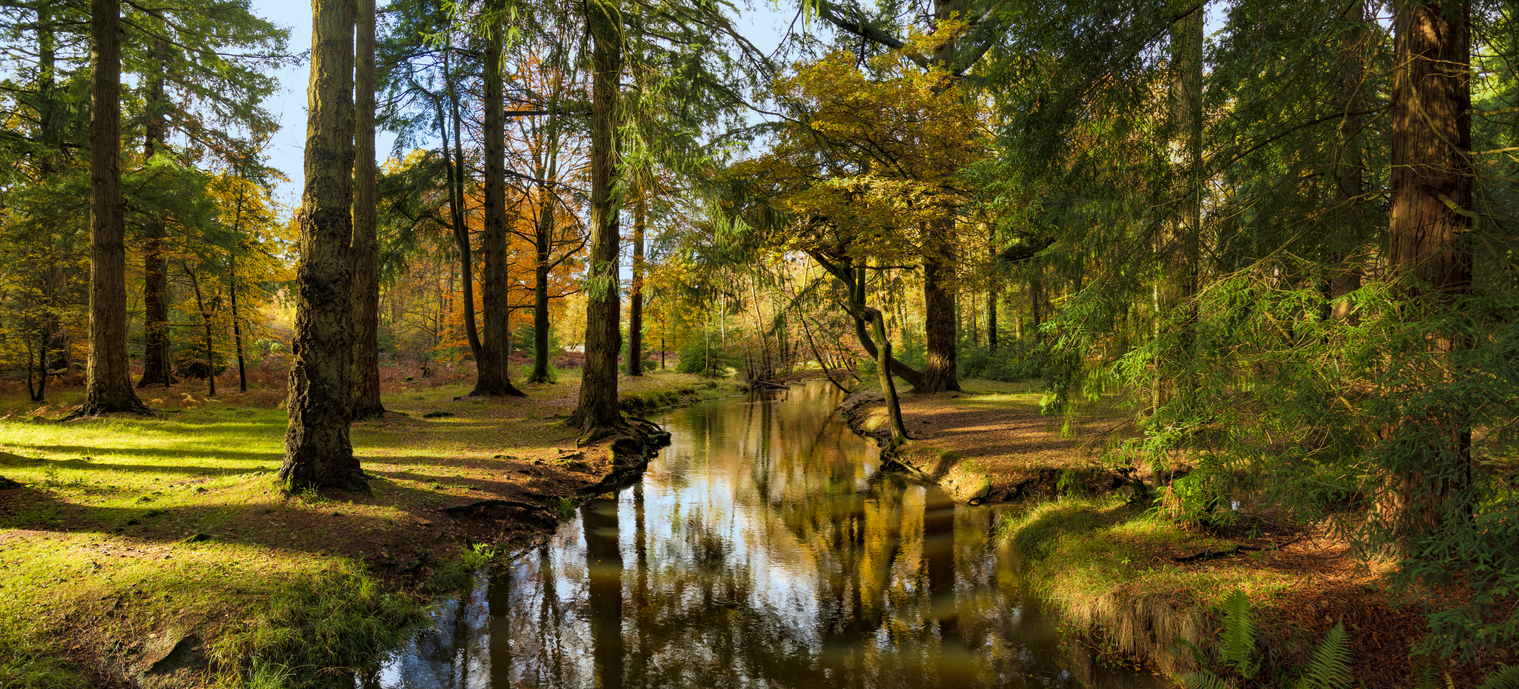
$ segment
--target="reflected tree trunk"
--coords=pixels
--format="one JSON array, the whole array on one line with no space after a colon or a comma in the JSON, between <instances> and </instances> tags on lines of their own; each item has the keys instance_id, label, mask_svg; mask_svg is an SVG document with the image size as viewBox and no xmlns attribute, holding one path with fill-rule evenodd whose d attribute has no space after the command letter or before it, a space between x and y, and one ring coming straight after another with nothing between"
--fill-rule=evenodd
<instances>
[{"instance_id":1,"label":"reflected tree trunk","mask_svg":"<svg viewBox=\"0 0 1519 689\"><path fill-rule=\"evenodd\" d=\"M586 545L586 564L589 578L587 594L593 645L592 651L597 689L620 689L623 685L624 647L622 633L622 582L623 564L619 543L618 506L615 499L594 499L582 506L582 520Z\"/></svg>"}]
</instances>

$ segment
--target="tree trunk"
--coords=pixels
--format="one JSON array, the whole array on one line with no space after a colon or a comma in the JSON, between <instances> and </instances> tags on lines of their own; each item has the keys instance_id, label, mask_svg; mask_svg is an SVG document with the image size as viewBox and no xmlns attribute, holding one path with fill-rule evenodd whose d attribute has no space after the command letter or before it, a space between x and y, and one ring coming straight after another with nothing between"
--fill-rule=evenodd
<instances>
[{"instance_id":1,"label":"tree trunk","mask_svg":"<svg viewBox=\"0 0 1519 689\"><path fill-rule=\"evenodd\" d=\"M158 386L168 387L175 383L172 366L168 304L169 300L165 248L166 233L164 219L150 216L145 225L146 240L143 247L144 275L144 328L145 348L142 377L137 387ZM163 114L164 86L167 56L167 43L162 37L155 41L153 67L155 71L150 76L143 153L149 160L164 145L166 130Z\"/></svg>"},{"instance_id":2,"label":"tree trunk","mask_svg":"<svg viewBox=\"0 0 1519 689\"><path fill-rule=\"evenodd\" d=\"M368 486L348 437L352 408L349 382L352 358L350 273L348 255L351 239L352 177L352 108L355 0L313 0L313 37L303 195L298 217L301 253L297 267L295 335L292 344L294 361L290 376L286 454L279 475L288 490L324 486L363 491Z\"/></svg>"},{"instance_id":3,"label":"tree trunk","mask_svg":"<svg viewBox=\"0 0 1519 689\"><path fill-rule=\"evenodd\" d=\"M952 217L931 222L929 230L929 247L923 261L924 282L926 358L922 385L917 388L921 392L956 391L960 389L957 376L957 319L955 303L955 254L951 236L954 224Z\"/></svg>"},{"instance_id":4,"label":"tree trunk","mask_svg":"<svg viewBox=\"0 0 1519 689\"><path fill-rule=\"evenodd\" d=\"M544 188L535 235L534 332L534 369L528 381L534 383L550 383L549 368L549 279L551 267L549 263L553 225L554 201Z\"/></svg>"},{"instance_id":5,"label":"tree trunk","mask_svg":"<svg viewBox=\"0 0 1519 689\"><path fill-rule=\"evenodd\" d=\"M997 278L994 274L989 280L987 307L987 320L988 352L995 354L999 346L998 337L998 325L997 316L998 312L999 292ZM994 245L990 249L994 264L997 252Z\"/></svg>"},{"instance_id":6,"label":"tree trunk","mask_svg":"<svg viewBox=\"0 0 1519 689\"><path fill-rule=\"evenodd\" d=\"M926 358L921 384L914 384L920 392L958 391L957 360L957 332L958 318L955 299L957 282L955 274L956 257L955 236L956 220L951 209L943 209L944 217L930 221L927 227L923 265L923 278ZM934 0L935 23L965 18L965 2L961 0ZM936 47L934 62L946 70L953 70L959 40L949 40ZM953 88L953 82L946 81L938 90Z\"/></svg>"},{"instance_id":7,"label":"tree trunk","mask_svg":"<svg viewBox=\"0 0 1519 689\"><path fill-rule=\"evenodd\" d=\"M204 348L203 352L207 372L208 388L208 396L216 396L216 371L215 367L212 322L213 313L208 309L198 282L198 276L186 265L182 265L183 272L190 281L196 301L197 309L203 320Z\"/></svg>"},{"instance_id":8,"label":"tree trunk","mask_svg":"<svg viewBox=\"0 0 1519 689\"><path fill-rule=\"evenodd\" d=\"M505 214L505 122L501 68L504 25L499 16L501 9L498 3L492 3L485 12L491 25L486 28L483 85L484 111L483 136L485 163L484 178L483 223L484 281L483 285L484 335L477 361L477 380L471 396L526 396L510 382L509 361L509 318L510 314L506 219Z\"/></svg>"},{"instance_id":9,"label":"tree trunk","mask_svg":"<svg viewBox=\"0 0 1519 689\"><path fill-rule=\"evenodd\" d=\"M643 285L645 268L644 261L644 248L647 217L647 202L644 189L639 189L634 208L632 275L630 291L629 332L627 369L628 376L641 376L643 372L642 332L643 328Z\"/></svg>"},{"instance_id":10,"label":"tree trunk","mask_svg":"<svg viewBox=\"0 0 1519 689\"><path fill-rule=\"evenodd\" d=\"M593 87L591 147L591 231L587 285L585 356L578 407L568 421L569 425L581 428L589 436L623 424L618 407L618 353L620 349L618 264L619 252L619 202L614 188L618 175L618 85L622 67L621 43L622 29L621 16L611 0L586 4L587 24L592 41Z\"/></svg>"},{"instance_id":11,"label":"tree trunk","mask_svg":"<svg viewBox=\"0 0 1519 689\"><path fill-rule=\"evenodd\" d=\"M460 253L462 300L465 334L473 357L477 363L477 378L479 362L483 355L483 346L479 334L475 309L472 247L467 223L466 188L467 171L462 144L462 117L460 111L459 97L451 80L448 91L453 132L454 160L456 184L454 190L456 200L454 205L457 221L455 236Z\"/></svg>"},{"instance_id":12,"label":"tree trunk","mask_svg":"<svg viewBox=\"0 0 1519 689\"><path fill-rule=\"evenodd\" d=\"M1392 201L1388 259L1390 277L1411 304L1414 320L1452 308L1457 297L1470 292L1473 262L1472 248L1462 237L1471 227L1472 199L1469 4L1463 0L1423 3L1401 0L1395 4L1394 25L1396 55L1393 91L1391 175ZM1406 556L1414 555L1421 537L1441 530L1451 512L1448 501L1471 480L1471 431L1455 419L1436 417L1409 418L1401 434L1432 437L1422 457L1402 461L1397 467L1397 493L1384 505L1383 518L1389 522ZM1444 357L1468 345L1463 336L1455 333L1429 340L1435 357Z\"/></svg>"},{"instance_id":13,"label":"tree trunk","mask_svg":"<svg viewBox=\"0 0 1519 689\"><path fill-rule=\"evenodd\" d=\"M239 378L239 392L247 392L247 383L244 346L240 322L237 295L238 285L235 270L235 252L229 259L229 291L231 314Z\"/></svg>"},{"instance_id":14,"label":"tree trunk","mask_svg":"<svg viewBox=\"0 0 1519 689\"><path fill-rule=\"evenodd\" d=\"M1370 28L1364 0L1354 0L1345 18L1352 23L1341 51L1344 64L1337 99L1343 118L1338 131L1339 138L1334 168L1337 196L1341 209L1337 226L1339 231L1359 239L1361 197L1364 193L1363 167L1364 157L1360 140L1363 119L1359 112L1364 106L1364 86L1365 72L1363 56ZM1331 270L1327 298L1330 317L1337 321L1352 322L1356 321L1349 295L1361 287L1362 271L1358 262L1347 263L1346 256L1357 247L1338 247L1331 257Z\"/></svg>"},{"instance_id":15,"label":"tree trunk","mask_svg":"<svg viewBox=\"0 0 1519 689\"><path fill-rule=\"evenodd\" d=\"M120 0L91 0L91 203L90 346L85 403L68 418L117 412L149 413L134 392L130 376L127 335L123 193L120 171Z\"/></svg>"},{"instance_id":16,"label":"tree trunk","mask_svg":"<svg viewBox=\"0 0 1519 689\"><path fill-rule=\"evenodd\" d=\"M891 434L884 452L888 452L906 443L909 438L901 412L899 401L889 363L891 356L891 346L884 324L884 316L879 310L868 307L861 307L857 311L861 319L871 324L877 341L878 351L876 358L878 376L887 407L891 425Z\"/></svg>"},{"instance_id":17,"label":"tree trunk","mask_svg":"<svg viewBox=\"0 0 1519 689\"><path fill-rule=\"evenodd\" d=\"M375 0L357 0L356 19L355 127L353 181L353 228L349 259L352 267L352 329L354 341L351 387L353 420L382 419L386 411L380 398L378 338L379 303L375 129Z\"/></svg>"}]
</instances>

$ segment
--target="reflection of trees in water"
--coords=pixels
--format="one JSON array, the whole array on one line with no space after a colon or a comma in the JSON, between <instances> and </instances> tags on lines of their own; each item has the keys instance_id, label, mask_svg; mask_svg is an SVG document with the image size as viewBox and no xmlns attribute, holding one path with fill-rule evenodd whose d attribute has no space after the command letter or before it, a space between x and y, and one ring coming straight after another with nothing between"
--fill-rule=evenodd
<instances>
[{"instance_id":1,"label":"reflection of trees in water","mask_svg":"<svg viewBox=\"0 0 1519 689\"><path fill-rule=\"evenodd\" d=\"M818 409L831 410L832 396L806 387L784 404L730 404L681 413L672 425L675 441L650 480L612 500L594 501L583 508L580 523L564 527L549 544L496 575L488 592L471 595L450 634L439 634L411 663L437 669L436 680L385 684L394 687L460 687L488 677L495 687L628 687L725 686L902 688L975 686L1078 687L1074 675L1061 669L1053 629L1020 599L1010 560L991 546L991 510L956 508L940 491L907 484L899 477L870 475L858 440Z\"/></svg>"}]
</instances>

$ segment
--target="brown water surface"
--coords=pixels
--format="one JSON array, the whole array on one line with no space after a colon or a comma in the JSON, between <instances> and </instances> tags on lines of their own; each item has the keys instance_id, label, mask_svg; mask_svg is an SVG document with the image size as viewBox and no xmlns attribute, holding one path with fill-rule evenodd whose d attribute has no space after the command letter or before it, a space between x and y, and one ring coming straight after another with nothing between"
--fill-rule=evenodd
<instances>
[{"instance_id":1,"label":"brown water surface","mask_svg":"<svg viewBox=\"0 0 1519 689\"><path fill-rule=\"evenodd\" d=\"M439 610L436 627L399 651L363 687L407 689L722 687L860 689L988 687L1159 687L1153 677L1100 667L1087 652L1062 645L1052 622L1020 587L1013 558L993 541L994 509L955 505L943 492L879 471L875 448L831 417L839 396L826 384L811 384L700 404L655 418L674 436L639 484L586 504L546 544L479 578L471 593Z\"/></svg>"}]
</instances>

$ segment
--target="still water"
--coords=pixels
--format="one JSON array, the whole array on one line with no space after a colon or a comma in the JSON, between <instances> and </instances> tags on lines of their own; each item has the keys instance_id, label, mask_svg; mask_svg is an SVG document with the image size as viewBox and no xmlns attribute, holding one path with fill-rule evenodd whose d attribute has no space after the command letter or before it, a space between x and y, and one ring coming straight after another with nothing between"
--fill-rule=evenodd
<instances>
[{"instance_id":1,"label":"still water","mask_svg":"<svg viewBox=\"0 0 1519 689\"><path fill-rule=\"evenodd\" d=\"M993 508L955 505L943 492L879 471L875 448L831 418L838 394L823 382L674 410L654 419L672 434L672 442L650 465L640 484L586 504L543 545L478 579L471 593L439 611L436 628L414 640L361 686L388 689L727 687L779 688L1156 687L1153 678L1099 667L1086 652L1062 647L1051 620L1020 590L1013 558L995 544Z\"/></svg>"}]
</instances>

